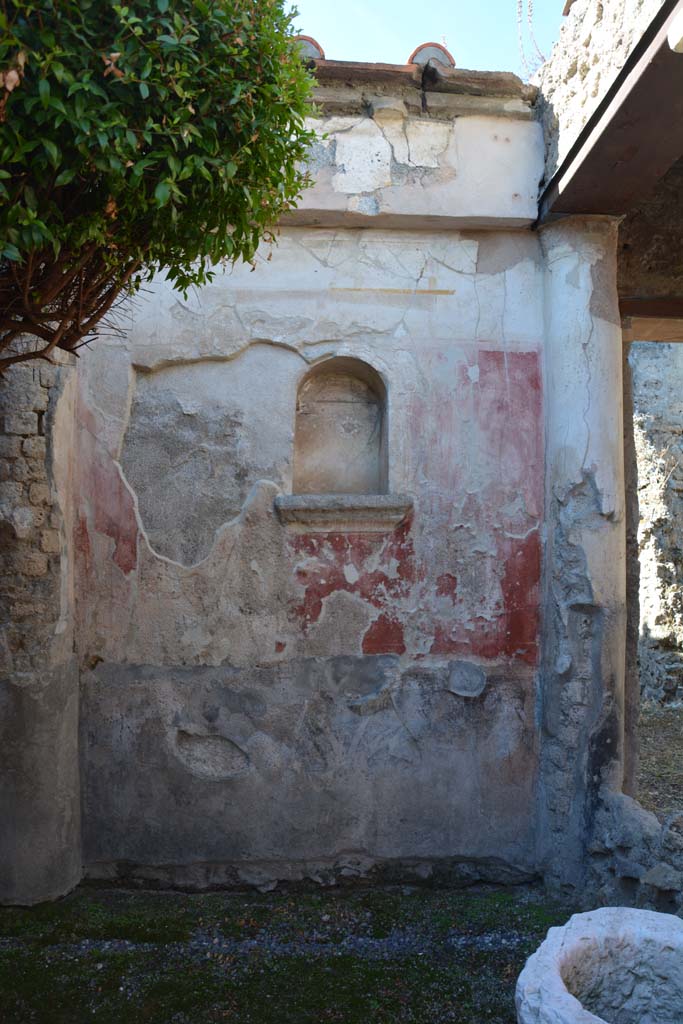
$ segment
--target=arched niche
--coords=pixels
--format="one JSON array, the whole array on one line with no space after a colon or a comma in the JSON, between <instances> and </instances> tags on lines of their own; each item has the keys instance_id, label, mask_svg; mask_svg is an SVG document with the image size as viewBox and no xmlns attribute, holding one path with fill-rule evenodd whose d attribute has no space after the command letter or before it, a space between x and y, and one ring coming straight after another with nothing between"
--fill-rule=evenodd
<instances>
[{"instance_id":1,"label":"arched niche","mask_svg":"<svg viewBox=\"0 0 683 1024\"><path fill-rule=\"evenodd\" d=\"M293 489L297 494L383 494L387 493L386 389L380 376L372 367L360 360L346 357L335 357L327 360L316 366L303 378L298 389L296 411Z\"/></svg>"}]
</instances>

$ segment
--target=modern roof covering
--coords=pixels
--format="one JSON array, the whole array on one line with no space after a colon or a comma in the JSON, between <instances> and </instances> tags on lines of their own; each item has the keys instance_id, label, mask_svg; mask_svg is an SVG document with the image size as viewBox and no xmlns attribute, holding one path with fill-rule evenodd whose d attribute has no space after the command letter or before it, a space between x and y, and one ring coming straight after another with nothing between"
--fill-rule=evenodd
<instances>
[{"instance_id":1,"label":"modern roof covering","mask_svg":"<svg viewBox=\"0 0 683 1024\"><path fill-rule=\"evenodd\" d=\"M658 181L683 154L683 54L671 47L679 42L678 29L683 13L683 0L664 0L662 6L625 62L624 66L591 116L541 196L540 219L563 214L624 214L653 189Z\"/></svg>"}]
</instances>

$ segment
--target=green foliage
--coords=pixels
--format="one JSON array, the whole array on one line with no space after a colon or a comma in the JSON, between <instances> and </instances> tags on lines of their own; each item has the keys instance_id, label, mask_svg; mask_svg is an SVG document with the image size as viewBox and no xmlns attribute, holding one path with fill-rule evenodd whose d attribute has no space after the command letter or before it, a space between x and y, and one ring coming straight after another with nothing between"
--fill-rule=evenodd
<instances>
[{"instance_id":1,"label":"green foliage","mask_svg":"<svg viewBox=\"0 0 683 1024\"><path fill-rule=\"evenodd\" d=\"M304 125L311 83L290 33L291 16L284 11L284 0L134 0L126 5L106 0L0 0L0 278L34 289L34 310L65 316L66 306L55 304L55 285L87 256L96 255L100 302L105 294L104 283L134 286L162 267L181 290L208 280L213 265L224 260L251 259L262 238L299 196L307 181L299 166L311 138ZM75 333L70 326L56 343L71 348ZM7 334L11 324L1 322L0 339Z\"/></svg>"}]
</instances>

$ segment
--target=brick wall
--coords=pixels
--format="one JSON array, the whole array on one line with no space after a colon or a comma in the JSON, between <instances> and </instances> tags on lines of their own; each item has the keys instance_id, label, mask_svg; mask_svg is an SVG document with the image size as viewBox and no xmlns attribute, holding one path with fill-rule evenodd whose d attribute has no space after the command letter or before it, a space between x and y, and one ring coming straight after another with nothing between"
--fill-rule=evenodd
<instances>
[{"instance_id":1,"label":"brick wall","mask_svg":"<svg viewBox=\"0 0 683 1024\"><path fill-rule=\"evenodd\" d=\"M73 646L73 601L71 539L73 451L74 372L71 366L30 363L13 367L0 384L0 777L0 821L13 825L0 830L0 902L26 904L61 895L78 882L81 872L78 749L78 675Z\"/></svg>"}]
</instances>

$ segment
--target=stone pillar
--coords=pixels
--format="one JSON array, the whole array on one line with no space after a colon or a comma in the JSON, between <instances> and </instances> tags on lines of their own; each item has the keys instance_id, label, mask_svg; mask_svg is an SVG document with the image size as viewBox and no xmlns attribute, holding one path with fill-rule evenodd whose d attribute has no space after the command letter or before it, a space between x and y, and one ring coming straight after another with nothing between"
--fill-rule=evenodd
<instances>
[{"instance_id":1,"label":"stone pillar","mask_svg":"<svg viewBox=\"0 0 683 1024\"><path fill-rule=\"evenodd\" d=\"M542 228L545 273L546 534L543 651L540 697L541 725L541 757L539 787L539 859L548 880L569 888L584 885L587 849L602 788L621 790L623 779L624 682L626 614L622 384L622 339L616 285L616 222L608 218L570 218Z\"/></svg>"},{"instance_id":2,"label":"stone pillar","mask_svg":"<svg viewBox=\"0 0 683 1024\"><path fill-rule=\"evenodd\" d=\"M78 758L78 674L74 650L74 624L72 536L72 485L75 370L70 366L33 362L12 367L0 385L0 712L0 903L30 904L58 897L71 889L81 878L79 763Z\"/></svg>"},{"instance_id":3,"label":"stone pillar","mask_svg":"<svg viewBox=\"0 0 683 1024\"><path fill-rule=\"evenodd\" d=\"M633 378L629 358L633 339L630 318L622 323L623 353L624 456L625 464L626 567L626 599L627 605L626 658L624 713L624 793L636 797L638 762L638 724L640 708L640 684L638 660L640 621L640 569L638 535L639 521L638 468L634 432L634 409Z\"/></svg>"}]
</instances>

